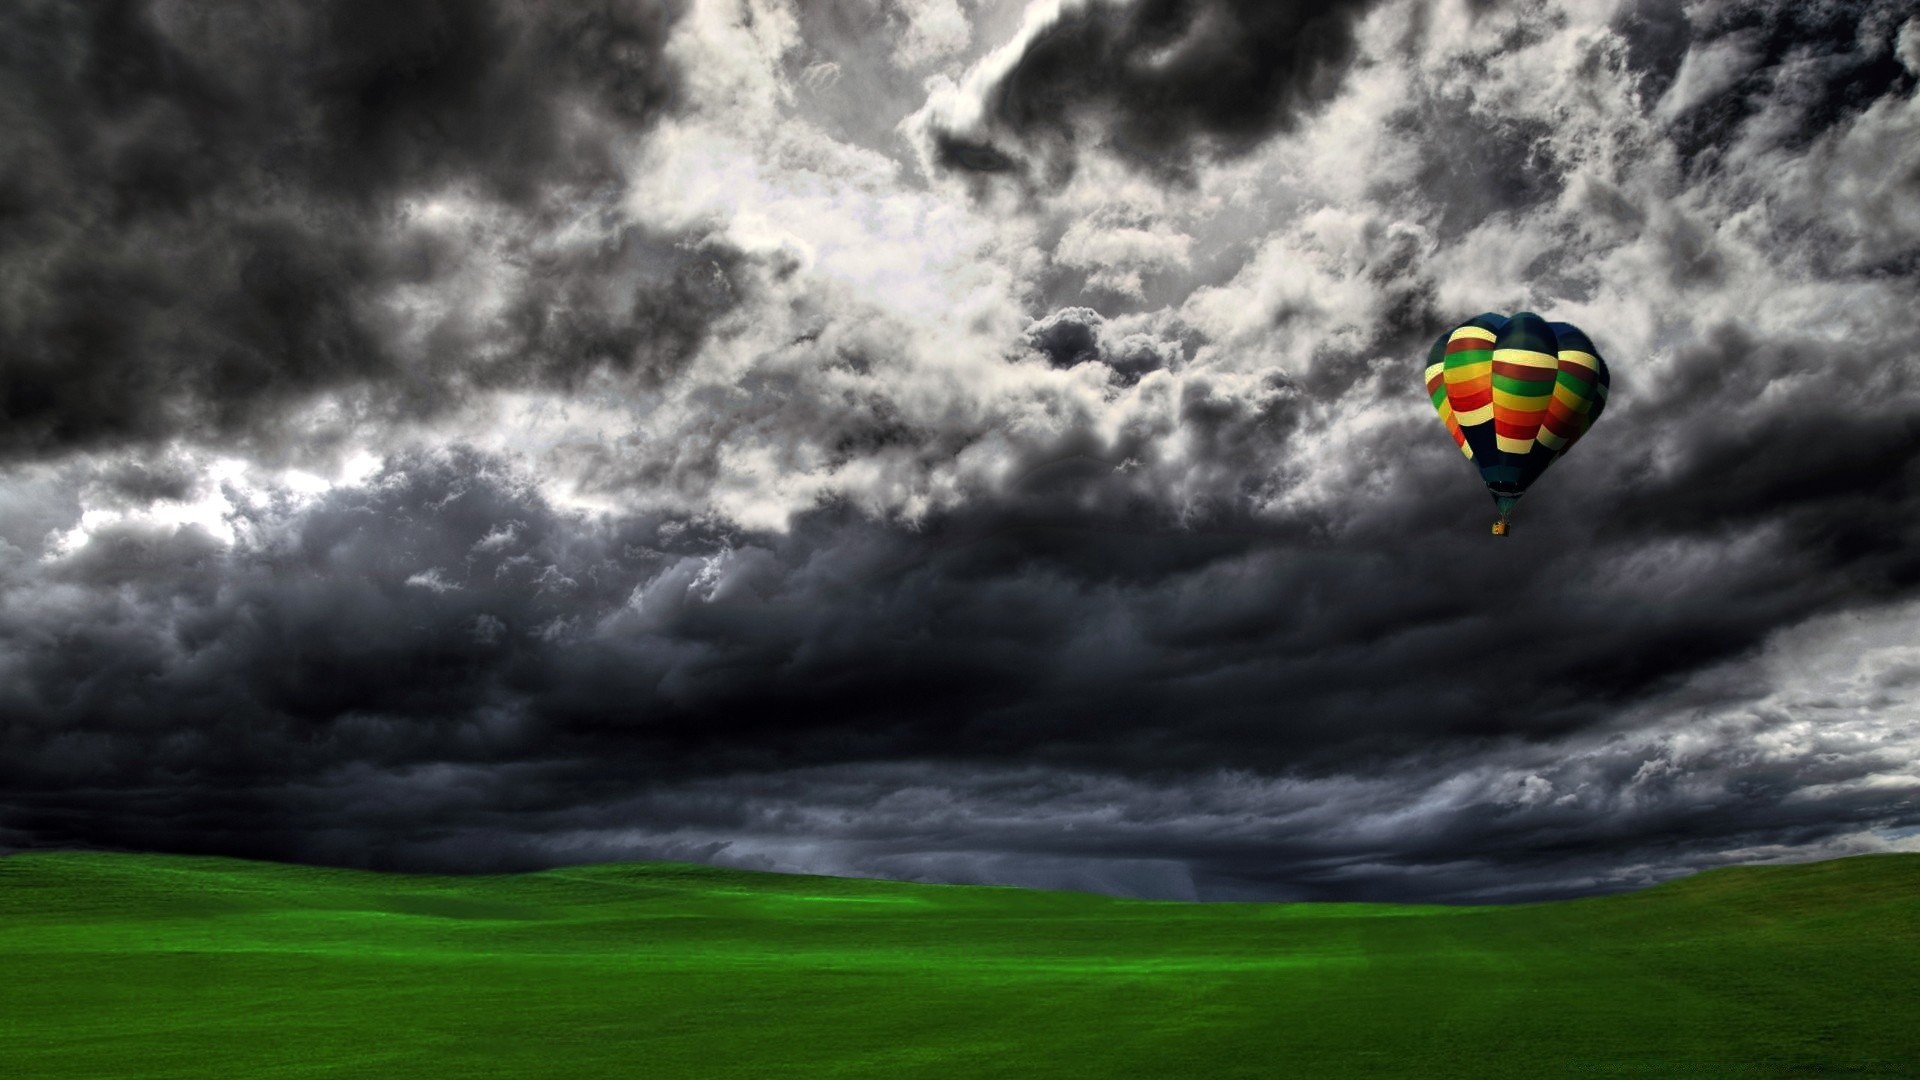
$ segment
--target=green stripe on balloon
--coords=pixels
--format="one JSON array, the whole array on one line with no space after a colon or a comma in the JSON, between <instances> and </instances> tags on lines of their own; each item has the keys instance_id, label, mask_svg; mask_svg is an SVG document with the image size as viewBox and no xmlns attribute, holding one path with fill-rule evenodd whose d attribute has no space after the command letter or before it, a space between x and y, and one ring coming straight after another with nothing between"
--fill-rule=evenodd
<instances>
[{"instance_id":1,"label":"green stripe on balloon","mask_svg":"<svg viewBox=\"0 0 1920 1080\"><path fill-rule=\"evenodd\" d=\"M1530 397L1545 397L1551 394L1554 383L1543 381L1527 380L1496 373L1492 377L1493 388L1513 394Z\"/></svg>"}]
</instances>

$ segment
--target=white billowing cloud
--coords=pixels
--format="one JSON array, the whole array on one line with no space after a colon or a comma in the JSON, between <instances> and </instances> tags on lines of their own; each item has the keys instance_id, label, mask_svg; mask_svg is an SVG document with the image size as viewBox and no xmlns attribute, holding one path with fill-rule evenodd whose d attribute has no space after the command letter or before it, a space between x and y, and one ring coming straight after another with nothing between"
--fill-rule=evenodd
<instances>
[{"instance_id":1,"label":"white billowing cloud","mask_svg":"<svg viewBox=\"0 0 1920 1080\"><path fill-rule=\"evenodd\" d=\"M790 6L775 0L695 0L676 28L666 54L680 65L688 81L688 95L696 115L711 123L766 123L778 117L780 108L793 100L793 88L780 73L780 60L799 40L797 19Z\"/></svg>"},{"instance_id":2,"label":"white billowing cloud","mask_svg":"<svg viewBox=\"0 0 1920 1080\"><path fill-rule=\"evenodd\" d=\"M1252 510L1284 516L1392 497L1399 461L1317 453L1316 446L1383 447L1426 406L1391 381L1408 365L1409 329L1486 310L1529 308L1585 325L1631 380L1669 381L1693 344L1727 324L1773 340L1884 339L1912 316L1898 280L1824 275L1807 245L1837 236L1855 266L1899 257L1920 235L1909 183L1920 120L1912 96L1882 100L1799 150L1769 135L1793 110L1789 70L1714 170L1687 172L1671 139L1673 121L1758 60L1752 40L1736 36L1697 46L1661 102L1645 103L1606 4L1488 9L1404 0L1379 6L1359 27L1360 60L1327 108L1241 158L1199 162L1182 184L1164 183L1090 145L1059 189L1021 193L1012 182L973 186L923 160L917 177L884 154L836 139L810 116L806 90L835 77L822 65L794 70L800 23L784 4L701 0L675 28L670 51L687 72L686 106L629 151L624 199L561 219L515 219L469 194L447 191L410 205L408 224L456 255L454 271L382 296L403 351L426 358L450 338L502 365L500 324L551 263L585 260L636 227L667 240L581 283L572 302L610 321L703 245L746 258L705 338L683 367L647 386L598 370L556 389L516 386L476 392L451 414L382 426L374 403L336 394L302 418L326 460L284 463L319 479L342 454L372 461L377 446L463 442L524 458L559 505L609 514L656 508L774 530L825 499L908 520L992 494L1059 447L1091 447L1129 465L1127 484L1172 511L1257 490ZM925 153L931 126L964 134L981 124L981 101L1061 7L1030 4L1009 36L958 77L934 75L901 132ZM1022 332L1061 307L1114 300L1103 341L1139 334L1139 356L1164 358L1122 373L1052 370L1025 349ZM900 45L926 64L970 46L969 7L940 0L902 8L912 32ZM1201 402L1269 433L1253 458L1193 429L1182 403ZM222 510L211 493L184 514L222 537ZM1254 424L1290 394L1291 428ZM1908 19L1894 47L1907 57L1920 33ZM1622 392L1615 415L1629 418L1645 399ZM1092 296L1059 297L1063 270ZM1533 168L1532 187L1488 194ZM1424 36L1406 35L1417 9L1426 15ZM1450 173L1449 158L1483 165Z\"/></svg>"},{"instance_id":3,"label":"white billowing cloud","mask_svg":"<svg viewBox=\"0 0 1920 1080\"><path fill-rule=\"evenodd\" d=\"M926 102L901 122L900 129L915 146L923 173L933 177L938 168L932 154L932 132L943 130L974 137L985 135L986 118L983 105L989 89L1017 64L1032 40L1057 21L1063 9L1074 5L1072 0L1035 0L1027 5L1016 33L972 65L958 82L944 73L928 78Z\"/></svg>"},{"instance_id":4,"label":"white billowing cloud","mask_svg":"<svg viewBox=\"0 0 1920 1080\"><path fill-rule=\"evenodd\" d=\"M436 594L441 594L458 590L461 586L445 577L444 568L434 567L411 575L404 580L405 586L424 589Z\"/></svg>"},{"instance_id":5,"label":"white billowing cloud","mask_svg":"<svg viewBox=\"0 0 1920 1080\"><path fill-rule=\"evenodd\" d=\"M343 457L322 474L298 468L277 468L240 457L216 455L187 446L176 446L150 457L106 458L91 463L89 481L77 489L75 513L45 537L44 560L53 561L70 557L86 548L96 536L130 528L164 534L188 528L211 540L231 545L252 527L248 513L270 507L281 513L307 506L335 487L360 485L378 468L380 459L363 451ZM173 480L166 491L126 480L130 469L142 474L150 469L166 473Z\"/></svg>"},{"instance_id":6,"label":"white billowing cloud","mask_svg":"<svg viewBox=\"0 0 1920 1080\"><path fill-rule=\"evenodd\" d=\"M1143 275L1189 267L1193 238L1160 221L1131 222L1124 213L1095 212L1072 222L1055 247L1054 258L1059 264L1086 271L1090 288L1103 289L1144 300Z\"/></svg>"},{"instance_id":7,"label":"white billowing cloud","mask_svg":"<svg viewBox=\"0 0 1920 1080\"><path fill-rule=\"evenodd\" d=\"M1329 348L1352 350L1363 347L1379 317L1386 289L1395 279L1374 272L1397 261L1430 255L1435 247L1425 228L1416 223L1384 219L1375 212L1322 207L1305 215L1284 233L1269 237L1229 283L1195 290L1182 313L1186 321L1205 334L1211 344L1201 350L1201 362L1229 368L1274 368L1299 374L1311 366L1315 352Z\"/></svg>"},{"instance_id":8,"label":"white billowing cloud","mask_svg":"<svg viewBox=\"0 0 1920 1080\"><path fill-rule=\"evenodd\" d=\"M1883 98L1836 132L1829 132L1788 166L1798 207L1821 207L1820 220L1846 239L1850 261L1857 265L1898 258L1920 248L1920 95L1900 100ZM1920 40L1920 20L1910 20L1901 33L1903 46ZM1920 74L1920 61L1910 66Z\"/></svg>"},{"instance_id":9,"label":"white billowing cloud","mask_svg":"<svg viewBox=\"0 0 1920 1080\"><path fill-rule=\"evenodd\" d=\"M972 25L959 0L907 0L902 4L907 20L906 32L897 41L892 55L894 62L903 68L911 69L964 52L972 41Z\"/></svg>"},{"instance_id":10,"label":"white billowing cloud","mask_svg":"<svg viewBox=\"0 0 1920 1080\"><path fill-rule=\"evenodd\" d=\"M1690 48L1684 58L1672 84L1659 103L1656 114L1663 119L1672 120L1732 89L1753 69L1759 59L1750 35L1732 34Z\"/></svg>"},{"instance_id":11,"label":"white billowing cloud","mask_svg":"<svg viewBox=\"0 0 1920 1080\"><path fill-rule=\"evenodd\" d=\"M1886 99L1802 152L1760 138L1773 122L1763 107L1720 172L1686 173L1669 136L1674 115L1755 57L1746 37L1704 46L1661 103L1644 103L1606 6L1470 12L1465 4L1433 6L1425 38L1405 39L1412 2L1381 6L1360 27L1361 62L1328 108L1248 156L1196 169L1187 185L1169 186L1091 148L1062 188L1023 201L1007 183L979 192L924 162L926 185L881 154L837 141L809 121L780 64L795 42L791 21L747 19L723 5L701 6L675 42L687 62L703 67L690 114L666 122L633 162L624 213L663 232L702 232L759 260L751 288L683 375L638 397L609 386L604 397L555 402L498 396L471 421L486 446L534 454L557 497L584 508L666 507L774 530L821 500L844 498L876 515L910 519L992 493L1053 446L1081 439L1129 465L1128 482L1175 512L1227 491L1263 491L1253 509L1279 515L1358 507L1397 491L1395 459L1318 453L1325 445L1393 447L1393 434L1426 407L1389 381L1407 362L1404 324L1524 307L1583 325L1646 386L1668 378L1692 342L1729 323L1790 342L1811 332L1883 338L1901 317L1897 282L1820 278L1793 256L1808 218L1852 241L1859 260L1892 256L1916 226L1901 186L1913 101ZM1021 329L1050 313L1044 285L1058 268L1075 271L1090 291L1126 299L1147 343L1185 336L1187 363L1129 386L1102 386L1102 374L1019 363ZM1262 479L1240 484L1249 463L1185 429L1180 402L1203 399L1250 418L1274 406L1274 376L1337 379L1294 406L1299 423L1263 451ZM924 148L929 124L966 134L986 91L1058 11L1038 3L1011 38L955 80L937 75L903 131ZM1438 161L1478 145L1481 172L1449 173ZM1537 180L1509 195L1489 194L1530 160ZM1616 415L1641 407L1623 392Z\"/></svg>"}]
</instances>

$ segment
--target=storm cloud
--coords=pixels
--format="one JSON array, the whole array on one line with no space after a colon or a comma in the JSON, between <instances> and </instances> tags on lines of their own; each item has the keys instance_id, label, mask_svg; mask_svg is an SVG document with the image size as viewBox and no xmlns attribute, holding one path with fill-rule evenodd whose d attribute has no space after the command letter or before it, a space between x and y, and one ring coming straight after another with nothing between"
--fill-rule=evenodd
<instances>
[{"instance_id":1,"label":"storm cloud","mask_svg":"<svg viewBox=\"0 0 1920 1080\"><path fill-rule=\"evenodd\" d=\"M529 231L588 212L620 187L619 152L681 98L681 75L664 50L678 11L669 4L322 3L257 5L218 13L183 4L121 0L103 4L27 3L0 14L5 173L0 176L0 353L0 452L15 457L167 438L201 428L231 439L272 440L273 427L326 392L363 391L366 409L431 412L470 382L564 375L577 366L656 351L640 363L669 363L715 306L687 293L675 237L651 238L632 225L591 252L542 250ZM442 294L475 290L506 291L499 320L434 309ZM583 297L567 279L585 273L608 293L625 284L635 293L623 306ZM481 344L505 329L512 361L484 362ZM633 322L646 325L647 349L621 337ZM494 264L508 258L531 271L508 277Z\"/></svg>"},{"instance_id":2,"label":"storm cloud","mask_svg":"<svg viewBox=\"0 0 1920 1080\"><path fill-rule=\"evenodd\" d=\"M1089 141L1139 167L1174 176L1184 175L1196 153L1229 154L1247 151L1278 132L1288 131L1337 92L1357 53L1355 25L1372 5L1371 0L1266 3L1223 0L1142 0L1133 4L1068 3L1034 20L988 77L980 81L969 116L956 127L937 128L943 166L994 173L1014 167L1014 160L992 144L999 136L1040 154L1044 171L1056 175L1072 170L1076 146Z\"/></svg>"},{"instance_id":3,"label":"storm cloud","mask_svg":"<svg viewBox=\"0 0 1920 1080\"><path fill-rule=\"evenodd\" d=\"M0 844L210 852L396 868L487 871L626 857L1204 898L1512 900L1629 887L1709 865L1912 846L1920 821L1920 314L1920 24L1889 5L1486 5L1420 0L1345 5L888 3L825 9L699 0L685 5L300 5L219 17L168 4L32 4L6 14L0 263ZM1587 328L1616 373L1606 418L1527 496L1508 540L1417 385L1427 343L1455 320L1525 307Z\"/></svg>"}]
</instances>

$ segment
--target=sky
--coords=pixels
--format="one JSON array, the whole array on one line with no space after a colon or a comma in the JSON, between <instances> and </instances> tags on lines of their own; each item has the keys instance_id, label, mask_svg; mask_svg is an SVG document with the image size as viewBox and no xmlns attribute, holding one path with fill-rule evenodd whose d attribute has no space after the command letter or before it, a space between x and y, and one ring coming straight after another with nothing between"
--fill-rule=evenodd
<instances>
[{"instance_id":1,"label":"sky","mask_svg":"<svg viewBox=\"0 0 1920 1080\"><path fill-rule=\"evenodd\" d=\"M18 0L0 6L0 847L192 852L413 871L497 871L630 859L1210 900L1520 901L1631 888L1711 866L1920 848L1920 29L1905 4L1854 0L837 0L261 0ZM1505 540L1488 536L1494 506L1425 400L1420 377L1434 336L1483 310L1576 322L1612 366L1606 417L1528 493Z\"/></svg>"}]
</instances>

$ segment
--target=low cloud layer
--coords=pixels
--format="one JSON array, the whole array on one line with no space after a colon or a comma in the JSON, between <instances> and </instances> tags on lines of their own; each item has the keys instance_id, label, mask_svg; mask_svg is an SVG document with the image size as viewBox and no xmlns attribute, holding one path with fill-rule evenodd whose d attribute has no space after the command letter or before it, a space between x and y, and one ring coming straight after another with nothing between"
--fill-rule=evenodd
<instances>
[{"instance_id":1,"label":"low cloud layer","mask_svg":"<svg viewBox=\"0 0 1920 1080\"><path fill-rule=\"evenodd\" d=\"M826 12L754 3L316 6L215 17L167 4L32 5L7 15L7 161L0 201L0 843L213 852L399 868L500 869L633 857L1204 898L1515 899L1629 887L1709 864L1911 846L1920 818L1912 648L1920 590L1920 323L1910 302L1920 269L1920 24L1887 5L1481 5L1428 0L1338 6L877 4ZM1615 371L1608 415L1526 498L1507 542L1485 536L1492 508L1420 395L1425 345L1453 320L1525 307L1587 328Z\"/></svg>"}]
</instances>

